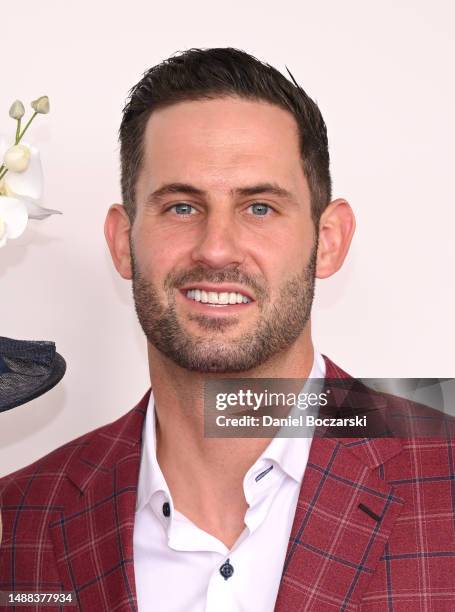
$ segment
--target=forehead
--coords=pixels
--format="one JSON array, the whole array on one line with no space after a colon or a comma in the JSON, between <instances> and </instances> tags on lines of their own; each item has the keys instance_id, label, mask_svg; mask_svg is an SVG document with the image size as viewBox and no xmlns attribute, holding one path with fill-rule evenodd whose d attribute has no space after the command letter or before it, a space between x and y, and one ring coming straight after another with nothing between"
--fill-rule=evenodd
<instances>
[{"instance_id":1,"label":"forehead","mask_svg":"<svg viewBox=\"0 0 455 612\"><path fill-rule=\"evenodd\" d=\"M170 180L181 181L194 179L232 183L250 179L253 172L264 175L255 177L264 180L273 178L290 183L304 179L300 154L298 127L295 119L291 113L275 105L265 102L234 97L181 102L153 112L148 120L144 136L144 156L141 175L154 184Z\"/></svg>"}]
</instances>

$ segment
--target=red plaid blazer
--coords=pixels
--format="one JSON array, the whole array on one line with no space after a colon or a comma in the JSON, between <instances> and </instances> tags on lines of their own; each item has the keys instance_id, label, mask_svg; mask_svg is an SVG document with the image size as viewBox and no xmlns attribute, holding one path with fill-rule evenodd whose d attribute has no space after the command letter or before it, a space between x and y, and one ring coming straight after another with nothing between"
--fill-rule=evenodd
<instances>
[{"instance_id":1,"label":"red plaid blazer","mask_svg":"<svg viewBox=\"0 0 455 612\"><path fill-rule=\"evenodd\" d=\"M455 447L454 440L381 438L358 439L314 438L299 497L275 609L279 612L316 611L403 611L447 612L455 609ZM0 591L72 591L76 594L78 609L90 612L137 611L133 559L133 530L143 422L149 395L149 391L135 408L116 421L66 444L31 465L0 480L0 498L3 521L3 540L0 550ZM345 378L349 376L326 358L327 378ZM56 610L56 605L19 609Z\"/></svg>"}]
</instances>

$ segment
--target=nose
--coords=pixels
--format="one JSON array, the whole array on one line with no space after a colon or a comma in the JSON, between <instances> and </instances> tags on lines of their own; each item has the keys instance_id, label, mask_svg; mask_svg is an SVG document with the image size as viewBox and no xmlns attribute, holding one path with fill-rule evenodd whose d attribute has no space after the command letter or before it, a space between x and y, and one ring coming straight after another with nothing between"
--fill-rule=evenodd
<instances>
[{"instance_id":1,"label":"nose","mask_svg":"<svg viewBox=\"0 0 455 612\"><path fill-rule=\"evenodd\" d=\"M219 212L208 215L204 224L197 238L197 242L192 251L192 258L195 263L202 264L215 269L220 269L230 266L241 264L244 260L244 252L240 245L241 239L238 226L236 229L235 221L232 214L225 212Z\"/></svg>"}]
</instances>

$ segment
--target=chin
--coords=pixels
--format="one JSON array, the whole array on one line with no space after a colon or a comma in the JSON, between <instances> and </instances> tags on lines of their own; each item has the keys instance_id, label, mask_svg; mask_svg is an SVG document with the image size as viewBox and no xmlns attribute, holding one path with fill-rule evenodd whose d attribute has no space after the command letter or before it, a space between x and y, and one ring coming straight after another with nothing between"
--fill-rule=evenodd
<instances>
[{"instance_id":1,"label":"chin","mask_svg":"<svg viewBox=\"0 0 455 612\"><path fill-rule=\"evenodd\" d=\"M256 351L249 351L248 348L237 346L236 342L217 342L199 343L196 341L187 343L183 346L175 346L170 350L166 350L165 355L181 367L187 370L206 374L243 372L253 369L266 360L258 357L263 353Z\"/></svg>"}]
</instances>

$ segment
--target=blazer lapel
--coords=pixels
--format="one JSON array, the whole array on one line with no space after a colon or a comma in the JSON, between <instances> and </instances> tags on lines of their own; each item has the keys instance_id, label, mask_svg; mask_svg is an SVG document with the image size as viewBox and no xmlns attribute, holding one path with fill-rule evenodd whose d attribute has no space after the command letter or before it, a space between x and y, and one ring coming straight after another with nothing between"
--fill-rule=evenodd
<instances>
[{"instance_id":1,"label":"blazer lapel","mask_svg":"<svg viewBox=\"0 0 455 612\"><path fill-rule=\"evenodd\" d=\"M359 603L381 557L396 520L401 512L404 502L383 478L383 465L403 451L401 440L394 438L346 438L314 437L298 501L275 608L276 612L300 610L357 610ZM326 379L351 378L326 358Z\"/></svg>"},{"instance_id":2,"label":"blazer lapel","mask_svg":"<svg viewBox=\"0 0 455 612\"><path fill-rule=\"evenodd\" d=\"M133 533L138 477L140 461L142 427L149 396L150 390L135 408L117 421L98 430L92 437L88 436L88 443L71 461L66 472L67 480L63 485L62 493L63 503L61 512L51 522L49 527L64 590L75 592L80 610L120 610L137 611L137 605L134 574L133 547Z\"/></svg>"}]
</instances>

